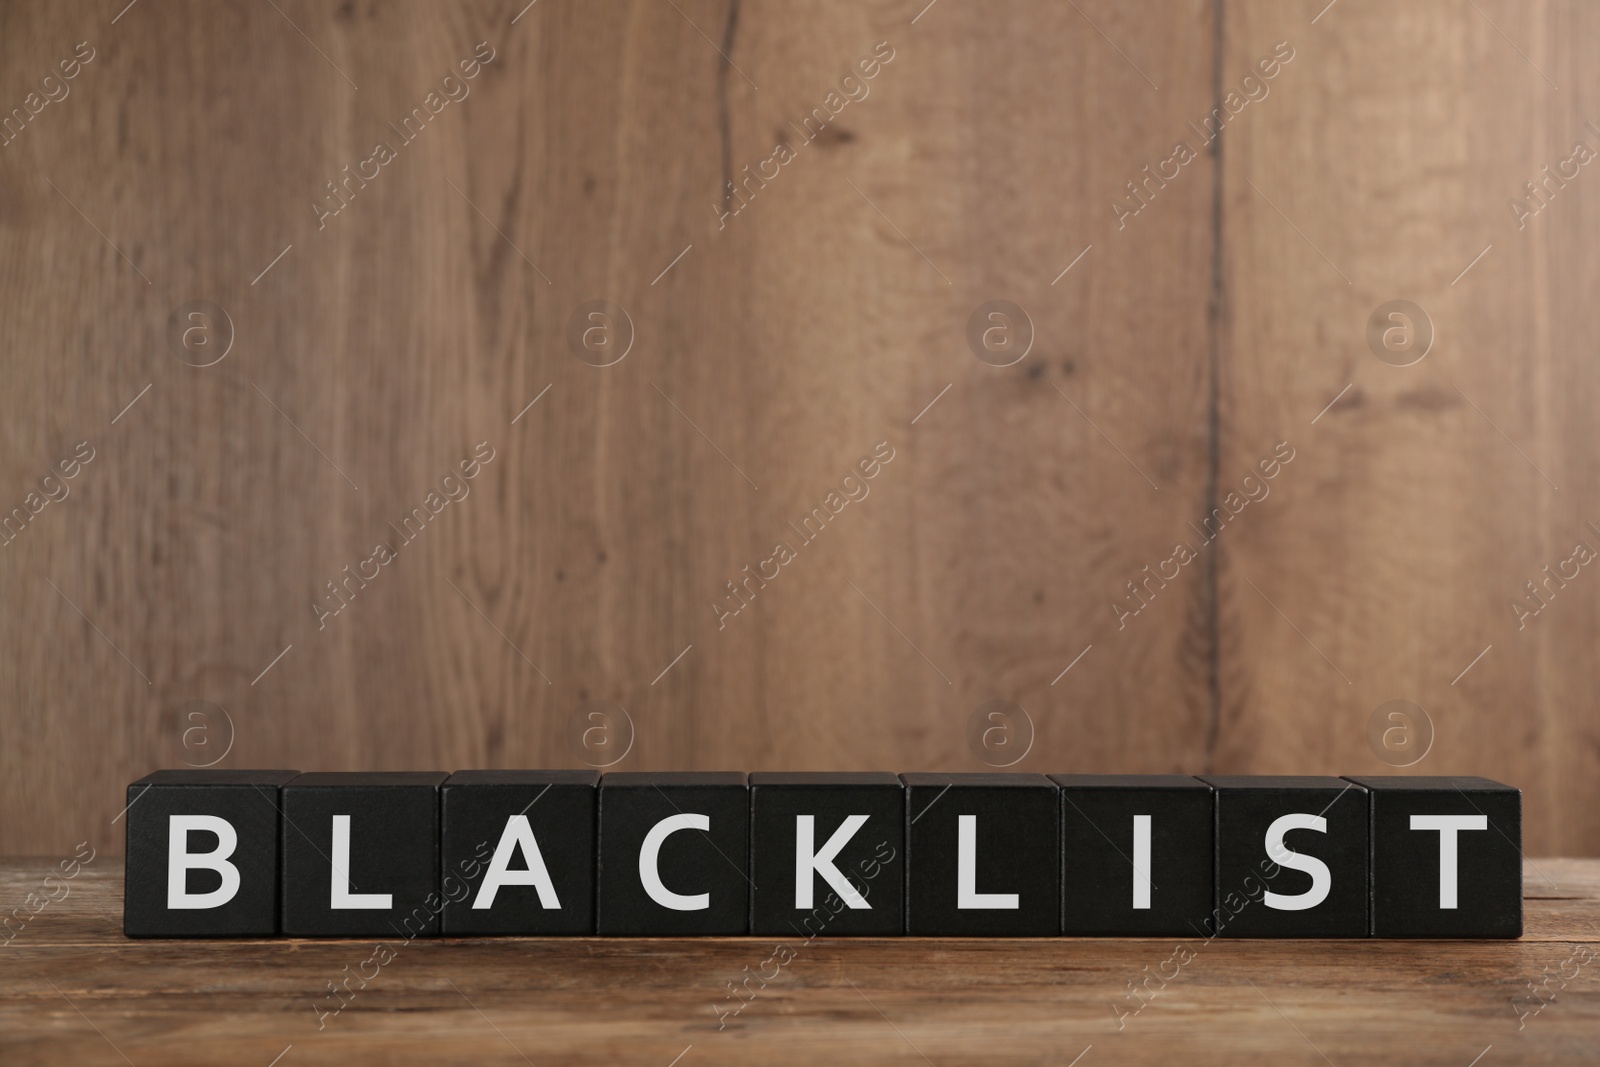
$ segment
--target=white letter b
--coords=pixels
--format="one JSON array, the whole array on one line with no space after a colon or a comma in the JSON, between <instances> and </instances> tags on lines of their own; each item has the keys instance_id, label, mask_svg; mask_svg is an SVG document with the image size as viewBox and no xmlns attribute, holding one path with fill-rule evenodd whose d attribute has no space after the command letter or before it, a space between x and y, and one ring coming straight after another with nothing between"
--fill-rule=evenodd
<instances>
[{"instance_id":1,"label":"white letter b","mask_svg":"<svg viewBox=\"0 0 1600 1067\"><path fill-rule=\"evenodd\" d=\"M237 894L241 880L237 867L228 860L237 846L237 835L231 824L220 817L205 815L171 815L169 819L169 849L167 905L169 909L208 909L223 906ZM193 868L216 871L221 877L221 886L209 892L190 894L186 888L186 873ZM214 833L218 839L217 849L208 853L189 853L187 849L188 833L195 830Z\"/></svg>"}]
</instances>

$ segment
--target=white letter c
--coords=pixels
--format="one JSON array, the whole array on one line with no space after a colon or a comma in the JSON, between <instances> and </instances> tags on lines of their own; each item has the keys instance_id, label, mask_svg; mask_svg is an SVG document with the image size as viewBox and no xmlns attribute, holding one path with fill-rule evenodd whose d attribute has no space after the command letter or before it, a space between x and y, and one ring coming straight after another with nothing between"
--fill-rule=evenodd
<instances>
[{"instance_id":1,"label":"white letter c","mask_svg":"<svg viewBox=\"0 0 1600 1067\"><path fill-rule=\"evenodd\" d=\"M643 843L639 858L639 873L642 884L651 899L662 906L675 911L690 911L707 910L710 906L710 893L685 895L674 893L664 886L658 870L658 856L662 845L671 833L687 829L710 831L710 821L707 815L680 813L658 822L648 833Z\"/></svg>"}]
</instances>

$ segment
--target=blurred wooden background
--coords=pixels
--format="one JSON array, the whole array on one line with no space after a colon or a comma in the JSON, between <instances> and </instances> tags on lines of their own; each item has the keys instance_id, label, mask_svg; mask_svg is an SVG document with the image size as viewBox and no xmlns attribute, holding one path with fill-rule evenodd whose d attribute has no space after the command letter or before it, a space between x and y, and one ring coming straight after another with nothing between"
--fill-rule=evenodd
<instances>
[{"instance_id":1,"label":"blurred wooden background","mask_svg":"<svg viewBox=\"0 0 1600 1067\"><path fill-rule=\"evenodd\" d=\"M12 116L0 152L0 510L13 517L0 549L0 853L65 853L82 838L115 852L124 783L160 766L412 767L845 768L1158 772L1380 773L1423 745L1422 719L1370 721L1382 704L1408 700L1433 726L1418 773L1482 773L1524 788L1529 854L1600 854L1600 579L1574 549L1599 549L1597 192L1574 146L1600 150L1600 10L1592 5L1324 0L1165 4L705 0L436 4L102 1L0 5L0 105ZM1402 298L1423 308L1435 336L1420 363L1389 366L1367 344L1373 309ZM973 354L968 318L994 299L1025 309L1033 339L1024 359ZM810 545L792 529L883 441L894 456ZM483 442L489 459L409 544L393 529ZM782 540L795 554L735 617L713 607ZM1135 616L1126 583L1162 566L1180 541L1198 550ZM320 222L316 207L382 143L393 153ZM318 617L346 566L378 570L335 616ZM1209 545L1195 531L1210 513L1265 485ZM581 347L588 304L622 307ZM1261 461L1291 451L1271 482L1244 482ZM830 119L814 141L797 133L815 107ZM41 483L65 459L76 477Z\"/></svg>"}]
</instances>

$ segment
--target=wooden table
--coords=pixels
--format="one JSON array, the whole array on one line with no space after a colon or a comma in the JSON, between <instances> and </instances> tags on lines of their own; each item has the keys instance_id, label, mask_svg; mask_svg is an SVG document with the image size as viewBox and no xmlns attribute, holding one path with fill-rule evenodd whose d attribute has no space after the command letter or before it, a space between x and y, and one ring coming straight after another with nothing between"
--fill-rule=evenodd
<instances>
[{"instance_id":1,"label":"wooden table","mask_svg":"<svg viewBox=\"0 0 1600 1067\"><path fill-rule=\"evenodd\" d=\"M103 856L48 891L60 899L42 906L0 951L0 1063L183 1065L622 1063L686 1067L715 1063L1154 1064L1479 1064L1600 1062L1600 860L1540 859L1526 864L1527 932L1518 942L1189 941L1173 963L1176 942L1159 940L790 940L781 967L767 939L494 939L395 943L392 961L376 966L372 941L131 941L121 935L121 860ZM1 916L43 891L53 860L0 861ZM329 984L361 971L377 974L335 1013ZM1175 975L1140 1007L1128 983L1162 971ZM752 979L741 1011L725 985L764 970L771 980Z\"/></svg>"}]
</instances>

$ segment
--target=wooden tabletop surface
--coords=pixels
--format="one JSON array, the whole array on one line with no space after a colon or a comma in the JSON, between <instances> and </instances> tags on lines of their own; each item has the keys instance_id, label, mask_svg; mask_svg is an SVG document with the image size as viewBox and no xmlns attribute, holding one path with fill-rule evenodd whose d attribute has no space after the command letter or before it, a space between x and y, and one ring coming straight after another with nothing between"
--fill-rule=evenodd
<instances>
[{"instance_id":1,"label":"wooden tabletop surface","mask_svg":"<svg viewBox=\"0 0 1600 1067\"><path fill-rule=\"evenodd\" d=\"M692 1067L715 1063L806 1064L1192 1064L1479 1065L1600 1062L1600 860L1540 859L1525 864L1526 936L1515 942L817 939L501 939L392 942L387 963L371 941L132 941L121 936L121 860L102 856L62 881L52 860L0 860L0 897L13 934L0 950L0 1064L177 1065L435 1064L633 1064ZM1173 975L1141 1004L1127 988L1148 974ZM349 973L377 976L351 979L342 1010L328 988ZM730 996L727 985L763 973L750 981L743 1000Z\"/></svg>"}]
</instances>

